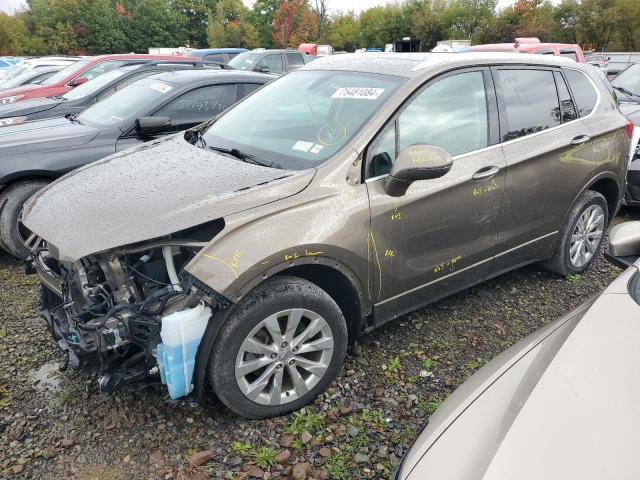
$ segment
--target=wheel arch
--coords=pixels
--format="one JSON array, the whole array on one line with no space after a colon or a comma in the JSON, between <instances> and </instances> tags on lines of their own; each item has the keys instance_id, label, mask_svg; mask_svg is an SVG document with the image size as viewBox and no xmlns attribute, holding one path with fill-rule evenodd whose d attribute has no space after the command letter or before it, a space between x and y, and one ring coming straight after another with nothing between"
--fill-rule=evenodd
<instances>
[{"instance_id":1,"label":"wheel arch","mask_svg":"<svg viewBox=\"0 0 640 480\"><path fill-rule=\"evenodd\" d=\"M351 344L357 339L362 331L366 318L371 312L372 304L366 300L361 283L353 272L339 262L324 258L299 262L286 262L270 268L268 274L257 276L242 289L245 293L254 289L270 278L277 276L296 276L312 282L327 292L338 305L347 323L348 340ZM238 304L230 302L227 308L214 312L208 324L196 356L196 362L193 377L195 398L201 398L204 392L206 381L206 371L213 346L221 328L235 309Z\"/></svg>"},{"instance_id":2,"label":"wheel arch","mask_svg":"<svg viewBox=\"0 0 640 480\"><path fill-rule=\"evenodd\" d=\"M587 189L590 190L595 191L603 195L607 201L609 217L610 222L617 210L620 198L620 189L617 180L615 180L611 177L607 176L598 179L590 184Z\"/></svg>"},{"instance_id":3,"label":"wheel arch","mask_svg":"<svg viewBox=\"0 0 640 480\"><path fill-rule=\"evenodd\" d=\"M6 199L1 195L5 190L19 182L30 181L39 181L43 180L49 182L57 179L60 175L50 171L44 170L31 170L12 174L5 176L0 179L0 216L6 204Z\"/></svg>"}]
</instances>

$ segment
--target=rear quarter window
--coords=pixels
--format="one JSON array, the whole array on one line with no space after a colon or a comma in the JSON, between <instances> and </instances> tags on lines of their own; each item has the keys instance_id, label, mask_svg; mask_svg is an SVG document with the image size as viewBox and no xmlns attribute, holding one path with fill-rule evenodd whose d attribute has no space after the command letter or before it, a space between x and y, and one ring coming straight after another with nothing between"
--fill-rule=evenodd
<instances>
[{"instance_id":1,"label":"rear quarter window","mask_svg":"<svg viewBox=\"0 0 640 480\"><path fill-rule=\"evenodd\" d=\"M597 100L597 93L592 84L584 73L576 70L565 69L565 75L569 83L569 87L573 95L580 118L585 116L592 112L595 107Z\"/></svg>"}]
</instances>

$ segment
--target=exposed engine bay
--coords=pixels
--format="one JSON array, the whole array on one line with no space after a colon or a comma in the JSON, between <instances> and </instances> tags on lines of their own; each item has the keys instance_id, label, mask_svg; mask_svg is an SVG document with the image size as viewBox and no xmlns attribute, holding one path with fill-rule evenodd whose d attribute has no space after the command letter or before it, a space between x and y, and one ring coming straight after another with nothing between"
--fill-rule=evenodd
<instances>
[{"instance_id":1,"label":"exposed engine bay","mask_svg":"<svg viewBox=\"0 0 640 480\"><path fill-rule=\"evenodd\" d=\"M193 284L198 281L186 273L179 278L177 273L206 243L197 241L168 239L119 249L110 252L89 256L72 263L61 262L56 257L56 249L52 245L35 250L27 268L39 274L43 284L43 299L41 312L54 338L66 357L65 366L88 368L98 372L100 391L107 392L129 384L155 383L160 380L156 349L161 340L162 319L174 313L207 303L212 305L208 312L216 308L215 302Z\"/></svg>"}]
</instances>

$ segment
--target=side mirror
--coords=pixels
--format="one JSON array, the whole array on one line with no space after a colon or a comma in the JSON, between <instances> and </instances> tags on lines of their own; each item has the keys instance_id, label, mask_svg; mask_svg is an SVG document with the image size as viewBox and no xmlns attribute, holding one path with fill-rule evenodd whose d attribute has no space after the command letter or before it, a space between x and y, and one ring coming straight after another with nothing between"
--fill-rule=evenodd
<instances>
[{"instance_id":1,"label":"side mirror","mask_svg":"<svg viewBox=\"0 0 640 480\"><path fill-rule=\"evenodd\" d=\"M452 168L452 161L451 157L447 151L437 146L420 144L416 144L406 148L400 152L393 165L391 171L385 181L384 187L385 191L388 195L396 197L404 195L411 184L415 181L439 178L446 174Z\"/></svg>"},{"instance_id":2,"label":"side mirror","mask_svg":"<svg viewBox=\"0 0 640 480\"><path fill-rule=\"evenodd\" d=\"M76 87L85 83L88 81L89 81L89 79L85 77L78 77L74 79L68 84L71 87Z\"/></svg>"},{"instance_id":3,"label":"side mirror","mask_svg":"<svg viewBox=\"0 0 640 480\"><path fill-rule=\"evenodd\" d=\"M609 242L608 251L606 255L607 259L619 266L625 268L633 264L640 256L640 221L629 221L617 225L611 228L609 235Z\"/></svg>"},{"instance_id":4,"label":"side mirror","mask_svg":"<svg viewBox=\"0 0 640 480\"><path fill-rule=\"evenodd\" d=\"M268 66L263 66L258 68L257 67L256 71L262 73L270 73L270 70Z\"/></svg>"},{"instance_id":5,"label":"side mirror","mask_svg":"<svg viewBox=\"0 0 640 480\"><path fill-rule=\"evenodd\" d=\"M167 130L172 126L170 117L152 116L150 117L141 117L136 119L136 131L141 134L146 135L151 135L163 132Z\"/></svg>"}]
</instances>

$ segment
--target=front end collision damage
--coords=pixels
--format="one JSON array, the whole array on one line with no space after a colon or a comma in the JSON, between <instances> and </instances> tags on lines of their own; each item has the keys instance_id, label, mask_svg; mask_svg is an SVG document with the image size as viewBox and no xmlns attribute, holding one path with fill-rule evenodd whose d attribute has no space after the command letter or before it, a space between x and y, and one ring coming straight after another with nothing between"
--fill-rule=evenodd
<instances>
[{"instance_id":1,"label":"front end collision damage","mask_svg":"<svg viewBox=\"0 0 640 480\"><path fill-rule=\"evenodd\" d=\"M184 272L179 278L177 272L205 243L197 241L168 240L164 242L155 242L87 257L72 263L60 262L55 258L56 248L52 246L35 251L29 262L32 271L37 272L43 282L43 299L40 312L56 342L66 357L65 366L86 368L98 372L100 391L111 391L124 385L157 383L160 378L156 359L163 318L176 312L185 312L203 303L208 304L214 312L225 308L229 302Z\"/></svg>"}]
</instances>

